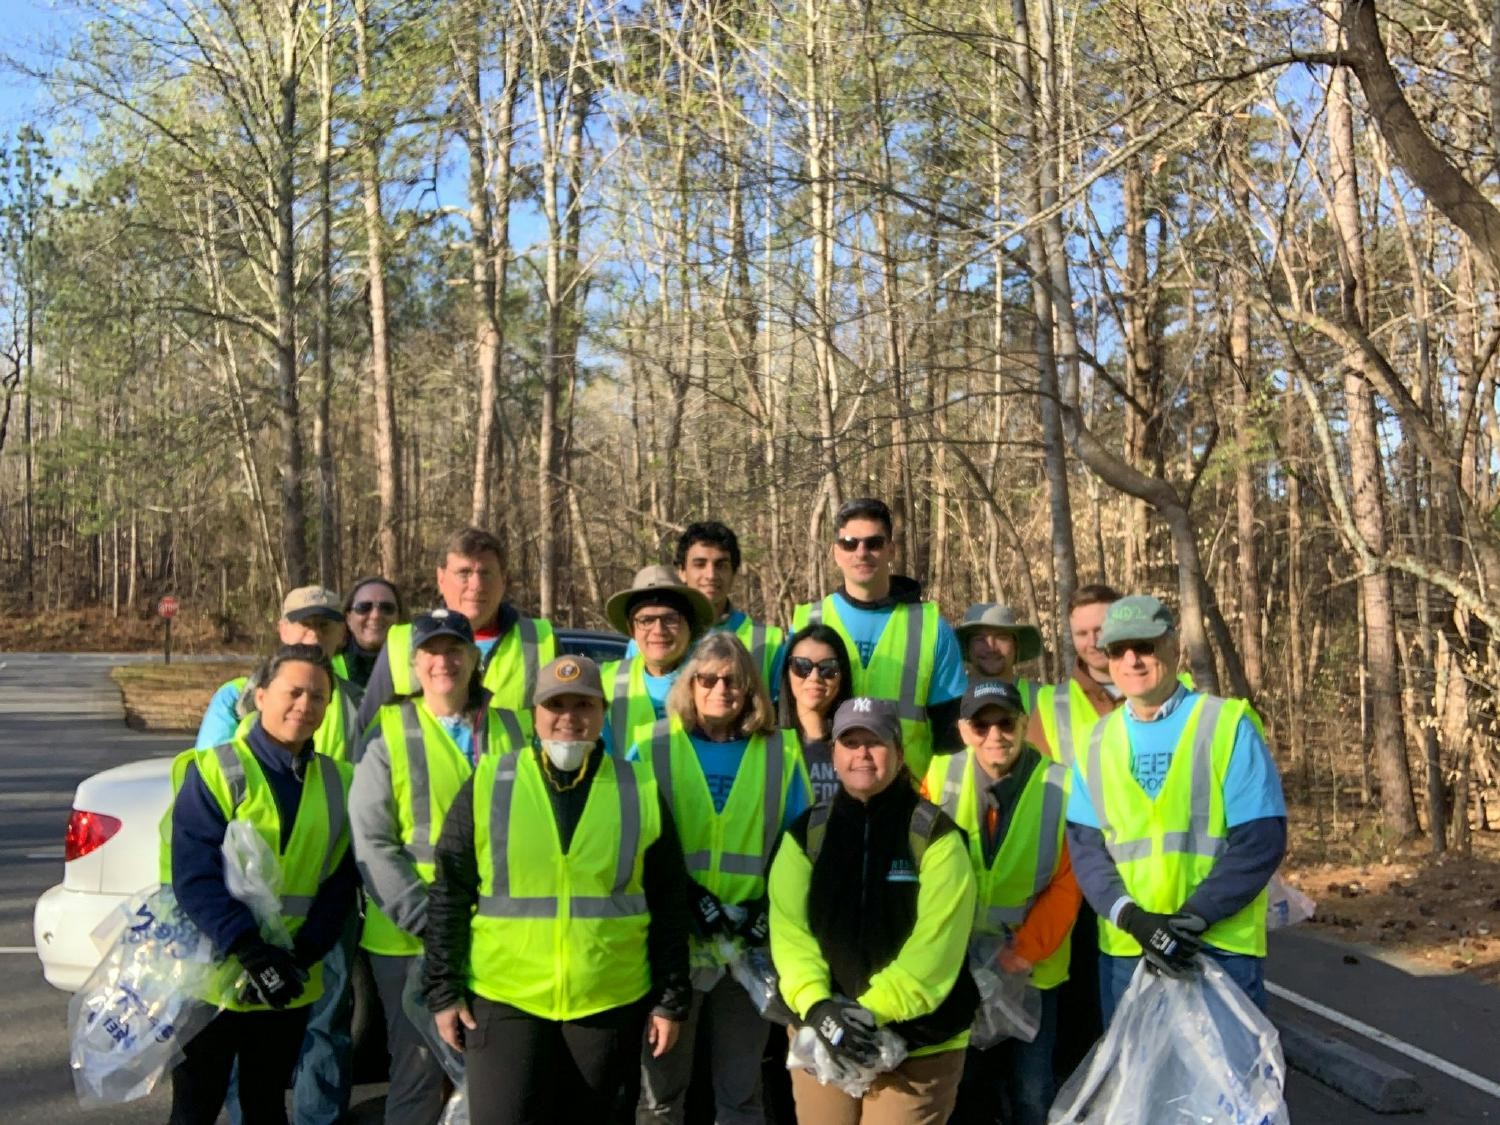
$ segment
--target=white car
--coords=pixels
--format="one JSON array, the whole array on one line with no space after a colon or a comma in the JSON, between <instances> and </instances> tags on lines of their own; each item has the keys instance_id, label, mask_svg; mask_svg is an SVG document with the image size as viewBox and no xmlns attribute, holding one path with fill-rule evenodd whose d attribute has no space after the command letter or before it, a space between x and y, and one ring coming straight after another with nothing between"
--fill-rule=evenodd
<instances>
[{"instance_id":1,"label":"white car","mask_svg":"<svg viewBox=\"0 0 1500 1125\"><path fill-rule=\"evenodd\" d=\"M158 883L159 826L171 802L170 756L143 760L105 770L84 780L77 788L65 837L63 882L47 890L37 901L33 921L35 944L48 983L71 992L81 988L104 954L93 939L94 930L131 896Z\"/></svg>"}]
</instances>

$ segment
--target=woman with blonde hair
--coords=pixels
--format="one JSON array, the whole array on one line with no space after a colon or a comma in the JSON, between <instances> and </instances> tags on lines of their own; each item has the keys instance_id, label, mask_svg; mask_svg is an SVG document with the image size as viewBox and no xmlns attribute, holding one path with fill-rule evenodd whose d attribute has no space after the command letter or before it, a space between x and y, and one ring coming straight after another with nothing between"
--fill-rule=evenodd
<instances>
[{"instance_id":1,"label":"woman with blonde hair","mask_svg":"<svg viewBox=\"0 0 1500 1125\"><path fill-rule=\"evenodd\" d=\"M764 947L769 934L766 874L783 830L809 806L809 786L795 734L780 730L768 691L749 652L735 635L722 632L705 635L691 655L667 697L667 717L649 728L649 737L634 744L627 756L648 761L675 823L692 883L689 896L696 943L701 946L725 937ZM637 1122L681 1121L692 1070L695 1037L702 1028L719 1125L757 1125L764 1120L760 1066L768 1028L739 984L724 974L706 991L695 991L682 1034L686 1047L660 1058L645 1054Z\"/></svg>"}]
</instances>

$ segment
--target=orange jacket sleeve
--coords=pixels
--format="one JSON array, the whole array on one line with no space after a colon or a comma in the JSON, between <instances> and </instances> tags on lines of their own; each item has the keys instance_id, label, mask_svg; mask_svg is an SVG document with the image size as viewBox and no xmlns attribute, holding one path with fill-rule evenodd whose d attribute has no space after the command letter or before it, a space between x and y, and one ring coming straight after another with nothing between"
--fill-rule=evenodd
<instances>
[{"instance_id":1,"label":"orange jacket sleeve","mask_svg":"<svg viewBox=\"0 0 1500 1125\"><path fill-rule=\"evenodd\" d=\"M1057 950L1074 925L1082 898L1082 894L1073 872L1065 841L1060 852L1058 867L1050 883L1038 896L1024 920L1013 936L1011 949L1034 966Z\"/></svg>"}]
</instances>

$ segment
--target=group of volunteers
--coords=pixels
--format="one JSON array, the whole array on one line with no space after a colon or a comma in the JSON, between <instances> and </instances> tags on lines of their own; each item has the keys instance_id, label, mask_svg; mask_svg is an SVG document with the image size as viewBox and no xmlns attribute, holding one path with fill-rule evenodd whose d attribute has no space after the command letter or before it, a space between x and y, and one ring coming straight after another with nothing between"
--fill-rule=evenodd
<instances>
[{"instance_id":1,"label":"group of volunteers","mask_svg":"<svg viewBox=\"0 0 1500 1125\"><path fill-rule=\"evenodd\" d=\"M511 577L500 542L474 527L453 534L437 556L437 607L410 616L393 581L365 577L343 599L320 587L294 589L283 602L278 649L253 676L224 685L211 702L195 745L174 762L175 802L162 827L162 876L220 954L245 970L172 1074L172 1122L211 1123L226 1105L235 1123L286 1122L289 1086L296 1125L331 1125L349 1110L351 974L367 965L383 1008L391 1063L386 1122L436 1124L452 1091L436 1041L462 1052L468 1118L478 1125L543 1122L896 1123L1044 1122L1059 1085L1107 1025L1138 966L1179 977L1210 956L1263 1008L1267 886L1286 850L1285 803L1258 716L1246 702L1197 692L1180 668L1173 614L1156 598L1085 585L1067 606L1076 663L1058 684L1018 676L1043 650L1040 630L1003 605L972 605L955 628L912 580L893 574L892 515L880 500L856 499L837 510L830 548L841 587L794 611L789 632L750 617L731 600L743 558L734 532L719 522L693 523L680 534L673 565L647 565L602 608L629 647L601 667L505 600ZM811 1028L831 1059L870 1071L890 1028L908 1052L856 1098L785 1061L789 1035L722 966L727 950L768 952L793 1029ZM289 949L270 941L226 886L220 849L230 819L248 820L279 858ZM1042 998L1036 1036L970 1049L978 969L1031 982Z\"/></svg>"}]
</instances>

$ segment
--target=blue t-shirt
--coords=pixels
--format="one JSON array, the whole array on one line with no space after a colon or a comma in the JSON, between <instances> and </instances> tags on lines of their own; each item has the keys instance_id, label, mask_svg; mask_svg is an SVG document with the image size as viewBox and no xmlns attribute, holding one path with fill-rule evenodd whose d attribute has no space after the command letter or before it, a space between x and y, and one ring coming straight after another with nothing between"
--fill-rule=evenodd
<instances>
[{"instance_id":1,"label":"blue t-shirt","mask_svg":"<svg viewBox=\"0 0 1500 1125\"><path fill-rule=\"evenodd\" d=\"M1258 819L1287 816L1278 770L1264 739L1248 716L1240 718L1222 788L1227 828ZM1159 793L1189 717L1201 694L1179 686L1151 722L1135 719L1128 702L1123 713L1132 754L1131 773L1146 794L1153 798ZM1087 827L1100 828L1098 817L1076 762L1067 811L1067 820Z\"/></svg>"},{"instance_id":2,"label":"blue t-shirt","mask_svg":"<svg viewBox=\"0 0 1500 1125\"><path fill-rule=\"evenodd\" d=\"M967 678L957 638L951 626L945 619L939 618L932 679L926 704L938 704L961 698L967 687ZM887 606L872 610L856 606L847 600L842 591L837 591L834 596L838 599L838 616L858 651L849 655L866 668L895 607Z\"/></svg>"},{"instance_id":3,"label":"blue t-shirt","mask_svg":"<svg viewBox=\"0 0 1500 1125\"><path fill-rule=\"evenodd\" d=\"M716 742L694 734L689 736L705 778L716 812L723 812L750 741L744 738L721 742ZM806 781L801 771L797 771L797 775L787 788L786 806L781 828L784 832L797 817L809 807L809 795ZM637 744L631 746L626 755L628 761L641 761L641 746Z\"/></svg>"},{"instance_id":4,"label":"blue t-shirt","mask_svg":"<svg viewBox=\"0 0 1500 1125\"><path fill-rule=\"evenodd\" d=\"M244 686L242 680L230 680L216 690L203 716L194 746L198 748L210 748L218 746L231 740L237 731L240 720L236 708Z\"/></svg>"},{"instance_id":5,"label":"blue t-shirt","mask_svg":"<svg viewBox=\"0 0 1500 1125\"><path fill-rule=\"evenodd\" d=\"M652 704L655 720L659 721L666 717L666 698L681 669L686 664L686 659L665 676L655 676L643 668L642 675L647 695ZM610 718L610 705L606 703L606 720L602 736L606 745L613 745Z\"/></svg>"},{"instance_id":6,"label":"blue t-shirt","mask_svg":"<svg viewBox=\"0 0 1500 1125\"><path fill-rule=\"evenodd\" d=\"M438 723L473 766L475 760L473 736L473 722L470 717L461 714L453 716L433 716Z\"/></svg>"}]
</instances>

